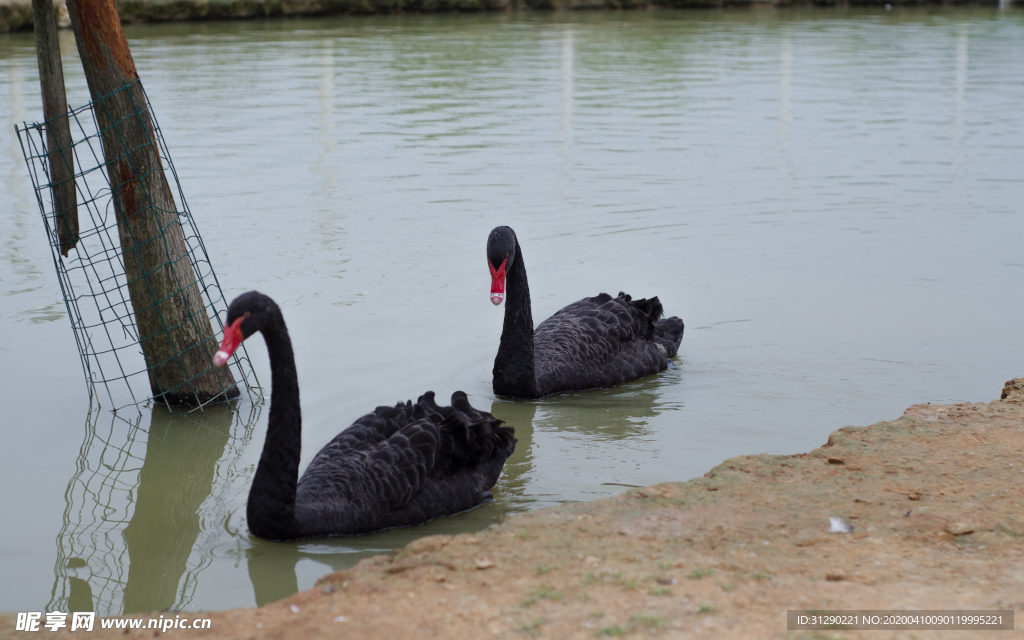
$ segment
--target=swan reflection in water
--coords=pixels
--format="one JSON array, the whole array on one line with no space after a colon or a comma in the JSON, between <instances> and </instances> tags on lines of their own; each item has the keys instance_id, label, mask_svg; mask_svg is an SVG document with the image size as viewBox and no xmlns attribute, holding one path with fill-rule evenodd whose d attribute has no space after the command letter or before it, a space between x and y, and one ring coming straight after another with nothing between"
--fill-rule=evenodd
<instances>
[{"instance_id":1,"label":"swan reflection in water","mask_svg":"<svg viewBox=\"0 0 1024 640\"><path fill-rule=\"evenodd\" d=\"M238 483L248 487L248 471L236 468L259 416L260 407L249 405L245 415L235 410L237 403L225 403L189 413L174 412L162 405L152 406L148 428L143 427L144 414L130 419L98 411L89 413L76 471L68 485L63 526L57 538L56 578L47 611L95 611L99 616L186 607L191 602L200 572L211 562L211 556L203 551L208 543L224 534L218 525L228 519L230 485Z\"/></svg>"},{"instance_id":2,"label":"swan reflection in water","mask_svg":"<svg viewBox=\"0 0 1024 640\"><path fill-rule=\"evenodd\" d=\"M649 460L662 454L655 426L657 416L665 412L680 409L681 403L665 399L663 389L680 383L683 371L671 360L669 369L662 373L607 389L566 392L531 401L498 399L492 404L491 413L516 425L519 434L519 419L530 425L530 445L519 447L505 468L513 473L510 485L526 508L537 508L613 495L621 491L620 487L631 487L649 483L653 479L643 471ZM558 486L558 494L543 494L536 489L543 486ZM600 464L580 464L583 459L598 460Z\"/></svg>"},{"instance_id":3,"label":"swan reflection in water","mask_svg":"<svg viewBox=\"0 0 1024 640\"><path fill-rule=\"evenodd\" d=\"M540 431L564 434L580 434L602 441L613 441L649 435L649 422L661 413L681 408L681 404L664 400L661 392L662 388L678 384L681 378L681 370L676 362L669 360L669 369L665 372L622 384L612 388L567 392L549 396L537 402L536 428Z\"/></svg>"},{"instance_id":4,"label":"swan reflection in water","mask_svg":"<svg viewBox=\"0 0 1024 640\"><path fill-rule=\"evenodd\" d=\"M503 489L503 498L511 504L510 512L527 510L545 502L544 497L529 489L528 484L536 481L538 472L564 474L565 470L541 461L548 452L543 449L553 438L565 440L568 446L575 446L583 442L621 445L628 439L645 439L652 435L648 423L662 412L678 409L679 405L663 400L661 389L677 384L682 374L676 363L670 361L669 371L607 389L568 392L552 395L539 400L494 399L490 410L493 415L513 425L520 440L515 452L508 460L499 486Z\"/></svg>"}]
</instances>

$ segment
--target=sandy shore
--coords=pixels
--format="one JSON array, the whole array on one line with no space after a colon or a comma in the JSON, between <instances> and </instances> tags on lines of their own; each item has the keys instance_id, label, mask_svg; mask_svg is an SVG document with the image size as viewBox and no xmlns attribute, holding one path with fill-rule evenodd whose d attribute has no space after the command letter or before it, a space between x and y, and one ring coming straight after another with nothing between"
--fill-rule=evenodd
<instances>
[{"instance_id":1,"label":"sandy shore","mask_svg":"<svg viewBox=\"0 0 1024 640\"><path fill-rule=\"evenodd\" d=\"M1007 382L1002 399L986 404L914 405L896 420L835 431L824 446L809 453L787 456L754 455L727 460L698 479L633 490L616 497L517 515L481 533L423 538L390 555L375 556L322 579L315 588L261 608L213 612L210 631L172 630L167 633L187 638L429 638L586 638L623 636L681 638L983 638L1020 637L1015 631L786 631L787 609L1014 609L1019 630L1024 623L1024 378ZM89 637L162 635L152 630L130 632L94 631ZM14 617L0 615L0 636L28 637L14 632ZM853 525L851 533L829 533L831 516ZM70 635L44 631L46 638Z\"/></svg>"}]
</instances>

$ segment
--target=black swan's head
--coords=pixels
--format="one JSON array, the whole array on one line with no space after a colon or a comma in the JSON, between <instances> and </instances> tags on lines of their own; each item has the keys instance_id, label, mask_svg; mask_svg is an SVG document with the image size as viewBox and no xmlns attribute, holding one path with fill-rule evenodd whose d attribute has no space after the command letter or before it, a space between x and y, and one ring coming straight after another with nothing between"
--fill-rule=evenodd
<instances>
[{"instance_id":1,"label":"black swan's head","mask_svg":"<svg viewBox=\"0 0 1024 640\"><path fill-rule=\"evenodd\" d=\"M279 308L273 300L267 296L256 291L250 291L236 297L231 303L228 310L227 321L224 328L224 337L220 348L213 357L213 363L217 366L223 366L242 342L256 332L272 328L281 316Z\"/></svg>"},{"instance_id":2,"label":"black swan's head","mask_svg":"<svg viewBox=\"0 0 1024 640\"><path fill-rule=\"evenodd\" d=\"M487 243L487 252L488 264L492 279L490 298L494 305L500 305L504 299L506 274L510 270L515 259L516 239L515 233L510 227L502 226L495 228L490 232Z\"/></svg>"}]
</instances>

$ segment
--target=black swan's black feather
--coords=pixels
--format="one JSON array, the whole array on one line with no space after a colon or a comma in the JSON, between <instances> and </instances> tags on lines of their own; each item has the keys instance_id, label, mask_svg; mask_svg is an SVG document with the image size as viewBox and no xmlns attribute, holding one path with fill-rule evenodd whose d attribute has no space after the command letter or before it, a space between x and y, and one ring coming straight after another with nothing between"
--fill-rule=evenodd
<instances>
[{"instance_id":1,"label":"black swan's black feather","mask_svg":"<svg viewBox=\"0 0 1024 640\"><path fill-rule=\"evenodd\" d=\"M358 419L319 451L302 476L296 481L301 437L301 419L296 372L290 340L280 311L273 301L256 291L237 297L228 310L229 323L249 312L241 326L244 337L261 330L269 347L272 376L272 395L267 437L249 496L247 515L249 528L255 536L275 541L324 536L362 534L388 528L413 525L478 506L490 498L490 492L515 445L514 430L486 412L473 409L463 391L454 392L451 406L436 405L433 392L427 392L414 403L406 402L390 407L381 406Z\"/></svg>"},{"instance_id":2,"label":"black swan's black feather","mask_svg":"<svg viewBox=\"0 0 1024 640\"><path fill-rule=\"evenodd\" d=\"M527 276L521 250L514 231L507 227L499 227L492 231L488 241L488 259L496 270L504 262L508 268L506 309L503 331L493 370L493 387L496 394L516 397L537 398L561 391L606 388L662 371L668 367L668 359L676 355L683 336L684 324L678 317L662 318L663 309L658 297L634 300L622 291L614 298L606 293L580 300L561 309L534 329Z\"/></svg>"}]
</instances>

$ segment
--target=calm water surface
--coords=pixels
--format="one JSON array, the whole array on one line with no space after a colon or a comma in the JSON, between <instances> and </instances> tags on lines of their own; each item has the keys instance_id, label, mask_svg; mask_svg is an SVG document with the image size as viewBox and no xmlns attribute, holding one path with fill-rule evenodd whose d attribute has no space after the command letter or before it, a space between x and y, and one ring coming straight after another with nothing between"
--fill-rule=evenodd
<instances>
[{"instance_id":1,"label":"calm water surface","mask_svg":"<svg viewBox=\"0 0 1024 640\"><path fill-rule=\"evenodd\" d=\"M309 586L322 574L426 534L478 530L511 512L616 494L629 486L693 478L731 455L806 452L838 427L894 418L910 403L991 400L1005 379L1024 374L1019 325L1024 309L1024 12L944 9L882 12L826 11L546 14L297 20L128 27L130 44L227 297L255 287L281 301L295 342L304 410L304 464L339 430L367 410L434 390L445 397L458 388L516 428L519 444L489 506L424 526L365 537L274 545L249 537L243 507L266 428L267 407L243 402L186 417L148 406L139 417L90 408L42 226L12 125L41 117L32 34L0 35L0 347L0 477L5 525L0 534L0 609L123 612L168 608L207 609L264 603ZM687 328L677 369L622 387L522 403L494 399L489 380L503 315L489 303L484 248L487 231L501 223L516 228L524 251L538 321L572 300L602 291L660 296L668 312L684 317ZM71 103L88 100L72 39L62 34ZM249 350L263 384L270 383L265 348L256 340Z\"/></svg>"}]
</instances>

